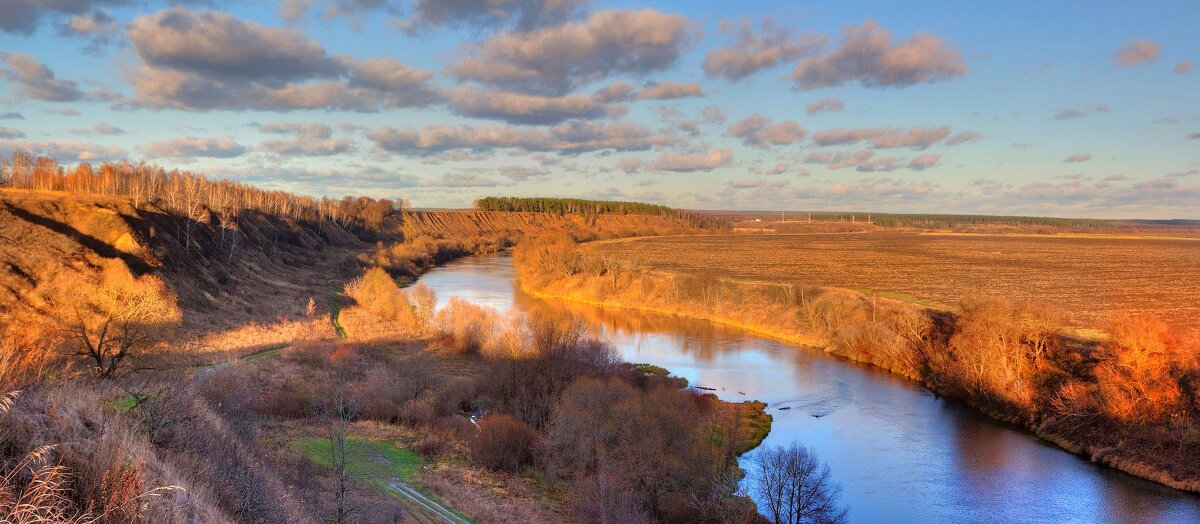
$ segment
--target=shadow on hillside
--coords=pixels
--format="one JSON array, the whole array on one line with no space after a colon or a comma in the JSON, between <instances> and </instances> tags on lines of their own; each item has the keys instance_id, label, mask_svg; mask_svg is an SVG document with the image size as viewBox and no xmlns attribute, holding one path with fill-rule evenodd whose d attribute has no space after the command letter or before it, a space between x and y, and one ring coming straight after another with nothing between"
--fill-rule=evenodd
<instances>
[{"instance_id":1,"label":"shadow on hillside","mask_svg":"<svg viewBox=\"0 0 1200 524\"><path fill-rule=\"evenodd\" d=\"M149 273L154 269L148 264L138 257L120 251L95 237L83 233L67 224L42 216L37 215L5 202L5 207L12 215L55 232L69 237L85 247L107 258L118 258L124 261L131 271L138 275Z\"/></svg>"}]
</instances>

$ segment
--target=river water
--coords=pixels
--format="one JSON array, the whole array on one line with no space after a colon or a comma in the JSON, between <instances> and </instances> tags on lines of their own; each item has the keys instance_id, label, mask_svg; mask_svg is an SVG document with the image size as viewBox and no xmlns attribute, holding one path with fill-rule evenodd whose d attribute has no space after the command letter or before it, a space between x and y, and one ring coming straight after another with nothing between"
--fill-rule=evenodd
<instances>
[{"instance_id":1,"label":"river water","mask_svg":"<svg viewBox=\"0 0 1200 524\"><path fill-rule=\"evenodd\" d=\"M1042 441L1021 429L998 422L956 402L940 398L916 383L817 351L705 322L647 313L543 300L522 293L516 285L510 257L502 254L466 258L429 272L420 280L435 290L441 303L454 295L504 311L549 308L570 311L584 319L598 336L612 343L626 361L653 363L689 380L692 385L714 388L719 398L732 401L755 399L767 402L775 423L764 445L785 445L795 441L811 447L831 468L833 480L842 487L841 502L849 508L849 522L1143 522L1200 523L1200 496L1174 490L1093 464Z\"/></svg>"}]
</instances>

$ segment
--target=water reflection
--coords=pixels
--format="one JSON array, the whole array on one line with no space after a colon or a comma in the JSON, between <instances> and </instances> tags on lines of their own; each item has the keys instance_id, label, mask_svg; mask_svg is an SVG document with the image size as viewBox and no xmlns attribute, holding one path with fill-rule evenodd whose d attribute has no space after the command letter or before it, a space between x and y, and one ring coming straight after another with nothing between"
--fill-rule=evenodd
<instances>
[{"instance_id":1,"label":"water reflection","mask_svg":"<svg viewBox=\"0 0 1200 524\"><path fill-rule=\"evenodd\" d=\"M1018 428L999 423L957 403L940 399L919 385L870 368L821 353L704 322L659 315L537 299L515 289L510 261L503 255L471 258L436 270L422 278L444 300L456 295L503 310L534 311L542 308L569 312L584 320L596 334L613 343L626 361L654 363L688 379L691 384L714 388L719 397L732 401L755 399L766 401L775 420L766 444L779 445L799 441L816 449L843 488L842 500L850 506L849 520L858 522L1200 522L1200 498L1088 463L1041 441Z\"/></svg>"}]
</instances>

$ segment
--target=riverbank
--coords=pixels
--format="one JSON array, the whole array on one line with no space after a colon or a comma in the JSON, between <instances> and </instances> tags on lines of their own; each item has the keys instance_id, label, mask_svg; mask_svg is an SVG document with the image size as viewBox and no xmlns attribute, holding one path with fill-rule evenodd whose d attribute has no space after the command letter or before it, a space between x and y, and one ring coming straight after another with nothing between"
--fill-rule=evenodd
<instances>
[{"instance_id":1,"label":"riverbank","mask_svg":"<svg viewBox=\"0 0 1200 524\"><path fill-rule=\"evenodd\" d=\"M895 373L918 382L940 395L959 400L996 419L1023 427L1044 440L1087 459L1180 490L1200 492L1200 465L1193 459L1200 450L1200 436L1186 411L1160 419L1125 423L1093 408L1092 397L1104 393L1092 390L1082 381L1095 378L1107 349L1098 342L1064 337L1050 324L1028 326L1032 311L994 305L974 305L967 313L938 310L843 289L801 287L725 281L709 275L677 275L643 272L619 261L598 259L559 246L558 263L545 254L518 253L519 285L531 295L607 307L631 309L709 321L820 350ZM986 346L994 333L984 332L998 324L1022 342L990 352L974 346ZM970 375L969 365L986 366L1006 358L1008 367L989 373ZM1004 383L995 377L1009 375L1017 377Z\"/></svg>"}]
</instances>

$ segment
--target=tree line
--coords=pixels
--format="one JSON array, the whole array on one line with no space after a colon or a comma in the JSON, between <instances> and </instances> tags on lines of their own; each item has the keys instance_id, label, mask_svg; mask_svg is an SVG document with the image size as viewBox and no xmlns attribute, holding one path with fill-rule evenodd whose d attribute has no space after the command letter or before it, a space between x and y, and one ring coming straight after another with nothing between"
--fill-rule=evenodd
<instances>
[{"instance_id":1,"label":"tree line","mask_svg":"<svg viewBox=\"0 0 1200 524\"><path fill-rule=\"evenodd\" d=\"M505 197L484 197L474 201L473 206L478 211L534 212L560 214L614 214L627 215L632 214L674 217L680 216L680 212L667 206L638 202L616 201L602 201L568 198L541 198Z\"/></svg>"},{"instance_id":2,"label":"tree line","mask_svg":"<svg viewBox=\"0 0 1200 524\"><path fill-rule=\"evenodd\" d=\"M382 230L385 220L409 207L405 200L377 199L348 196L342 199L317 198L279 190L268 190L230 180L212 180L200 174L174 169L169 171L153 164L127 162L106 162L98 165L82 162L69 169L52 158L32 155L19 151L13 153L11 159L0 156L0 187L46 191L63 191L75 193L118 196L132 199L135 206L150 204L191 220L205 220L205 213L215 213L223 226L234 223L238 216L248 211L304 222L337 224L345 229Z\"/></svg>"}]
</instances>

